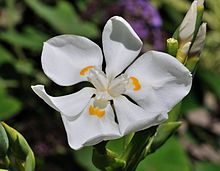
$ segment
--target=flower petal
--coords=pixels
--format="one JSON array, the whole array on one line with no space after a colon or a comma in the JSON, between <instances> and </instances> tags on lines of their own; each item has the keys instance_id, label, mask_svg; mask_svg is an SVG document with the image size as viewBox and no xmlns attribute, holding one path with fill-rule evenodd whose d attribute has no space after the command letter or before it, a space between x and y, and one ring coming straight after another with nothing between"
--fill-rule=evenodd
<instances>
[{"instance_id":1,"label":"flower petal","mask_svg":"<svg viewBox=\"0 0 220 171\"><path fill-rule=\"evenodd\" d=\"M63 86L67 86L72 85L79 82L87 80L85 76L80 75L80 71L85 68L89 66L93 66L95 65L101 68L102 63L103 59L102 52L98 45L86 38L80 36L70 35L60 35L62 36L57 36L50 39L46 42L44 44L42 55L42 66L45 73L48 77L56 83Z\"/></svg>"},{"instance_id":2,"label":"flower petal","mask_svg":"<svg viewBox=\"0 0 220 171\"><path fill-rule=\"evenodd\" d=\"M106 61L106 73L109 78L113 78L120 73L136 58L140 51L142 47L142 42L132 28L123 18L116 16L111 18L107 21L107 22L104 28L102 37L103 45L103 49Z\"/></svg>"},{"instance_id":3,"label":"flower petal","mask_svg":"<svg viewBox=\"0 0 220 171\"><path fill-rule=\"evenodd\" d=\"M122 135L126 135L130 133L146 129L152 126L157 125L166 120L168 117L167 113L156 113L152 112L150 113L145 111L144 109L137 105L129 101L126 97L123 96L119 96L114 99L114 104L116 112L117 117L119 124L120 131Z\"/></svg>"},{"instance_id":4,"label":"flower petal","mask_svg":"<svg viewBox=\"0 0 220 171\"><path fill-rule=\"evenodd\" d=\"M100 118L95 115L90 115L89 112L89 106L93 103L93 99L92 98L88 106L81 113L79 117L75 120L70 120L63 115L62 116L62 117L67 134L68 142L71 148L77 150L85 146L89 146L94 145L104 140L116 139L117 138L121 137L118 126L115 121L114 116L114 114L112 108L109 104L106 108L106 112L104 116Z\"/></svg>"},{"instance_id":5,"label":"flower petal","mask_svg":"<svg viewBox=\"0 0 220 171\"><path fill-rule=\"evenodd\" d=\"M32 86L33 91L41 98L50 106L70 119L75 119L79 114L86 106L89 102L92 96L95 92L95 89L93 88L84 88L81 90L75 93L68 95L57 97L53 97L47 94L45 90L43 85L35 85L37 86Z\"/></svg>"},{"instance_id":6,"label":"flower petal","mask_svg":"<svg viewBox=\"0 0 220 171\"><path fill-rule=\"evenodd\" d=\"M131 98L139 105L148 113L154 112L157 113L166 113L170 111L180 100L189 93L191 86L192 82L192 78L191 74L185 66L181 64L178 60L168 54L154 51L150 51L142 55L139 59L138 59L128 68L126 72L129 77L134 77L139 80L140 86L140 90L136 91L131 90L127 90L126 94Z\"/></svg>"}]
</instances>

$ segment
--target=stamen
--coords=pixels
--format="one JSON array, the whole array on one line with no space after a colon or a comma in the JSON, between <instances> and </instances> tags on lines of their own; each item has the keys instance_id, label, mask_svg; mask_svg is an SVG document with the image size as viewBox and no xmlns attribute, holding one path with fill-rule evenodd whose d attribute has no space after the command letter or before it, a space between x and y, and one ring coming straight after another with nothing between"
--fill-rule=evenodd
<instances>
[{"instance_id":1,"label":"stamen","mask_svg":"<svg viewBox=\"0 0 220 171\"><path fill-rule=\"evenodd\" d=\"M135 87L132 89L135 91L137 91L141 89L141 86L138 79L134 77L130 77L130 78L133 82L132 83Z\"/></svg>"},{"instance_id":2,"label":"stamen","mask_svg":"<svg viewBox=\"0 0 220 171\"><path fill-rule=\"evenodd\" d=\"M94 109L92 105L90 105L89 110L89 114L91 115L95 115L100 118L102 118L105 114L105 110L102 111L98 108Z\"/></svg>"},{"instance_id":3,"label":"stamen","mask_svg":"<svg viewBox=\"0 0 220 171\"><path fill-rule=\"evenodd\" d=\"M127 75L125 74L123 74L113 80L111 82L109 88L109 92L108 90L109 94L113 97L116 97L120 95L121 94L123 94L126 90L126 88L129 82L129 79Z\"/></svg>"},{"instance_id":4,"label":"stamen","mask_svg":"<svg viewBox=\"0 0 220 171\"><path fill-rule=\"evenodd\" d=\"M80 71L80 75L86 75L84 74L90 70L88 69L94 68L94 66L88 66L86 67Z\"/></svg>"}]
</instances>

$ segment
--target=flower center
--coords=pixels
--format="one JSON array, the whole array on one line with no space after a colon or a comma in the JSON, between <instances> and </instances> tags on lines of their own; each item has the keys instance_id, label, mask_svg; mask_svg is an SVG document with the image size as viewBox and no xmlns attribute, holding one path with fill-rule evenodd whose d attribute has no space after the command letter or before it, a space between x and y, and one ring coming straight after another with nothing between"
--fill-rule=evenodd
<instances>
[{"instance_id":1,"label":"flower center","mask_svg":"<svg viewBox=\"0 0 220 171\"><path fill-rule=\"evenodd\" d=\"M90 115L96 115L101 118L105 114L105 110L106 106L110 103L109 101L118 96L124 93L126 90L131 89L135 91L141 90L141 86L137 78L133 77L129 78L126 74L122 74L116 78L112 80L109 80L106 76L104 72L97 67L95 66L87 66L87 67L83 69L80 71L80 75L86 76L88 80L88 81L92 83L96 89L96 95L94 100L93 105L90 106L89 111Z\"/></svg>"}]
</instances>

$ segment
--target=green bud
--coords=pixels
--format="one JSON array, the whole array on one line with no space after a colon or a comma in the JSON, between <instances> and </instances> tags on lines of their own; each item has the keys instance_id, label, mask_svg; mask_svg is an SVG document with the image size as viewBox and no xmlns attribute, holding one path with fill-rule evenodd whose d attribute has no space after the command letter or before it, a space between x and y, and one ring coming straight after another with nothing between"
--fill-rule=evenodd
<instances>
[{"instance_id":1,"label":"green bud","mask_svg":"<svg viewBox=\"0 0 220 171\"><path fill-rule=\"evenodd\" d=\"M167 38L167 45L166 43L167 47L167 53L175 57L176 57L177 52L178 48L178 41L177 40L173 38L169 38L168 40Z\"/></svg>"}]
</instances>

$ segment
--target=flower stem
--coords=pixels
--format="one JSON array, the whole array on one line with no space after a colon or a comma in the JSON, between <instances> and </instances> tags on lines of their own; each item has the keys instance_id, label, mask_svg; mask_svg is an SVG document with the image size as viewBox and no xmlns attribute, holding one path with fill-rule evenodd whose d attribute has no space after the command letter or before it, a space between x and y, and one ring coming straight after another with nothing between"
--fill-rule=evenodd
<instances>
[{"instance_id":1,"label":"flower stem","mask_svg":"<svg viewBox=\"0 0 220 171\"><path fill-rule=\"evenodd\" d=\"M128 171L135 170L139 163L143 158L143 156L145 153L146 147L151 136L154 135L154 134L156 130L156 126L155 126L146 130L140 131L136 133L135 134L121 158L121 159L126 161L126 167L122 170L124 171Z\"/></svg>"}]
</instances>

